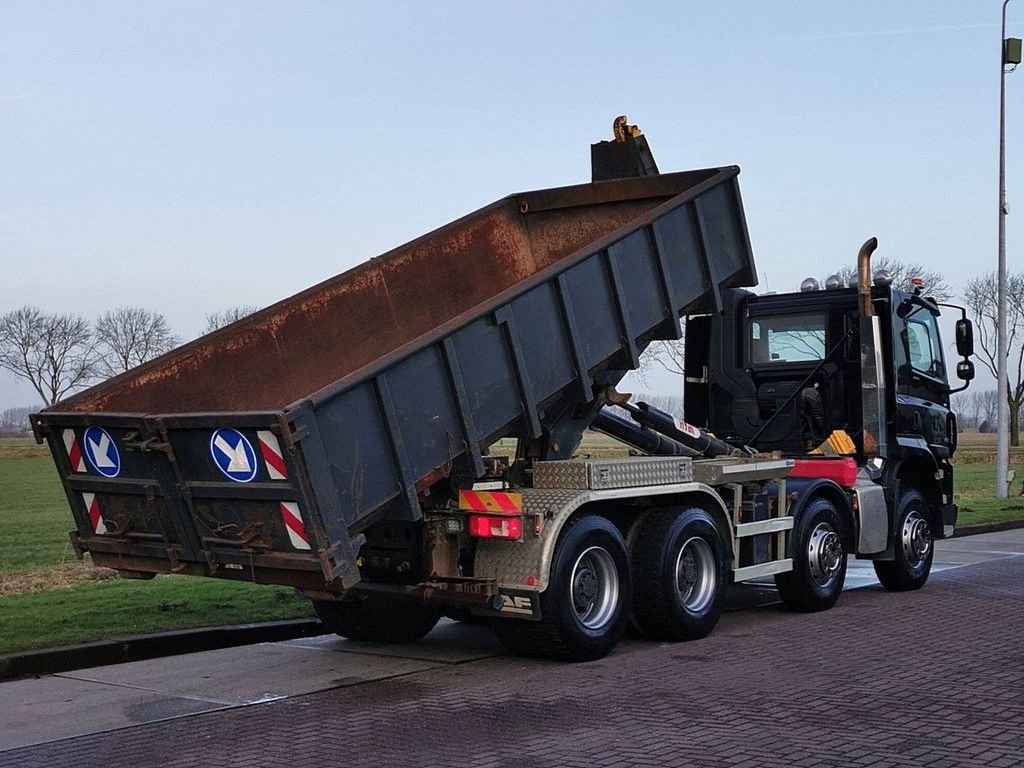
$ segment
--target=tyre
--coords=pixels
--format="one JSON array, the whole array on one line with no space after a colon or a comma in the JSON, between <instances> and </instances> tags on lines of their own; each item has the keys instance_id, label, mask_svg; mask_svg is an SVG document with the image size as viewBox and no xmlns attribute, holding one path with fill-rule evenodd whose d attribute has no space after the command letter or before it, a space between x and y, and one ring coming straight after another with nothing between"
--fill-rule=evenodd
<instances>
[{"instance_id":1,"label":"tyre","mask_svg":"<svg viewBox=\"0 0 1024 768\"><path fill-rule=\"evenodd\" d=\"M839 514L832 502L824 498L818 498L811 501L797 523L793 548L793 571L775 575L775 582L784 603L792 609L803 612L825 611L833 606L842 592L847 568L847 556L841 533L843 529Z\"/></svg>"},{"instance_id":2,"label":"tyre","mask_svg":"<svg viewBox=\"0 0 1024 768\"><path fill-rule=\"evenodd\" d=\"M336 601L313 600L314 610L326 627L336 634L350 639L391 643L408 643L421 639L433 629L440 617L440 612L414 602L381 594L369 594L348 600Z\"/></svg>"},{"instance_id":3,"label":"tyre","mask_svg":"<svg viewBox=\"0 0 1024 768\"><path fill-rule=\"evenodd\" d=\"M928 580L934 555L934 546L929 519L929 511L925 499L918 490L911 488L901 494L895 528L894 557L893 561L875 561L873 565L879 581L888 591L909 591L921 588Z\"/></svg>"},{"instance_id":4,"label":"tyre","mask_svg":"<svg viewBox=\"0 0 1024 768\"><path fill-rule=\"evenodd\" d=\"M642 523L633 540L631 556L635 593L633 615L636 626L645 637L658 640L679 641L703 638L713 630L723 610L728 577L728 559L725 545L717 525L706 511L696 508L680 510L654 510Z\"/></svg>"},{"instance_id":5,"label":"tyre","mask_svg":"<svg viewBox=\"0 0 1024 768\"><path fill-rule=\"evenodd\" d=\"M494 629L507 648L515 654L578 662L596 660L608 654L620 640L628 622L632 592L627 553L621 533L611 522L601 516L589 515L570 520L561 533L552 562L547 589L540 595L541 621L499 619L494 622Z\"/></svg>"}]
</instances>

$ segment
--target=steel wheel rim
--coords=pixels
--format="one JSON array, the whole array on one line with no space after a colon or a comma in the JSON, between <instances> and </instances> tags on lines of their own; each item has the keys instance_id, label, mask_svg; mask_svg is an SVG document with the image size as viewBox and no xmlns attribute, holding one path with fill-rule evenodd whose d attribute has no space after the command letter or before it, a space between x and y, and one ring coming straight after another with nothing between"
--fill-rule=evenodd
<instances>
[{"instance_id":1,"label":"steel wheel rim","mask_svg":"<svg viewBox=\"0 0 1024 768\"><path fill-rule=\"evenodd\" d=\"M911 511L904 520L902 531L902 542L905 558L912 567L916 569L924 563L930 553L932 545L932 539L930 527L918 511Z\"/></svg>"},{"instance_id":2,"label":"steel wheel rim","mask_svg":"<svg viewBox=\"0 0 1024 768\"><path fill-rule=\"evenodd\" d=\"M837 577L841 567L843 558L843 552L842 541L830 524L822 522L814 528L808 541L808 561L812 578L819 586L826 587Z\"/></svg>"},{"instance_id":3,"label":"steel wheel rim","mask_svg":"<svg viewBox=\"0 0 1024 768\"><path fill-rule=\"evenodd\" d=\"M687 610L698 613L706 609L713 599L717 584L717 576L714 555L707 541L698 537L691 537L681 547L676 559L674 584L677 595L681 603Z\"/></svg>"},{"instance_id":4,"label":"steel wheel rim","mask_svg":"<svg viewBox=\"0 0 1024 768\"><path fill-rule=\"evenodd\" d=\"M619 577L615 562L610 553L602 547L594 546L588 548L577 558L570 575L569 586L570 598L577 619L582 626L591 630L597 630L610 622L615 613L619 598Z\"/></svg>"}]
</instances>

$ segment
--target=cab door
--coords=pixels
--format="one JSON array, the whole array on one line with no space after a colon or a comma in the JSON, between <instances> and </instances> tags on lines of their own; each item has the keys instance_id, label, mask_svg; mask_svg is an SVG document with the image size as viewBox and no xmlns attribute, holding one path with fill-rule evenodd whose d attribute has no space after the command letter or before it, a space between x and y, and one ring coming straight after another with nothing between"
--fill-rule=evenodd
<instances>
[{"instance_id":1,"label":"cab door","mask_svg":"<svg viewBox=\"0 0 1024 768\"><path fill-rule=\"evenodd\" d=\"M911 296L899 306L894 318L894 349L897 374L897 398L896 428L898 436L923 440L937 459L948 459L952 454L956 437L955 426L950 408L946 367L937 321L937 311L922 301Z\"/></svg>"}]
</instances>

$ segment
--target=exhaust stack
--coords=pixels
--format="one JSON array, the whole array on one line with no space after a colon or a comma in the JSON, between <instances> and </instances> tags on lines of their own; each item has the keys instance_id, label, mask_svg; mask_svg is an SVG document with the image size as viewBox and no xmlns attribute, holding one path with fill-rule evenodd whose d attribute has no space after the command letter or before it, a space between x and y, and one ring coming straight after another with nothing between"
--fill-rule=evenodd
<instances>
[{"instance_id":1,"label":"exhaust stack","mask_svg":"<svg viewBox=\"0 0 1024 768\"><path fill-rule=\"evenodd\" d=\"M862 317L871 317L874 313L871 298L872 275L870 263L872 254L877 248L878 242L876 237L872 237L863 244L859 250L857 259L858 281L859 309Z\"/></svg>"},{"instance_id":2,"label":"exhaust stack","mask_svg":"<svg viewBox=\"0 0 1024 768\"><path fill-rule=\"evenodd\" d=\"M877 238L872 237L863 244L859 250L857 263L858 273L858 294L860 319L862 423L862 450L866 457L887 458L887 422L885 368L882 353L883 348L879 318L874 314L871 291L872 287L871 258L878 245Z\"/></svg>"}]
</instances>

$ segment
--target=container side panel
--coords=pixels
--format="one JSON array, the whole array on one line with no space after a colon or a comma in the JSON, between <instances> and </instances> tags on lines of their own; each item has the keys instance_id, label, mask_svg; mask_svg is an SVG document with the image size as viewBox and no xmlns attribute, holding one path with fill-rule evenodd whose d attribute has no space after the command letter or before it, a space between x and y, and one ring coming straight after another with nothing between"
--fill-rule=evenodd
<instances>
[{"instance_id":1,"label":"container side panel","mask_svg":"<svg viewBox=\"0 0 1024 768\"><path fill-rule=\"evenodd\" d=\"M489 437L503 430L522 410L513 366L508 353L503 329L488 318L481 318L454 334L454 343L460 362L466 390L471 407L471 415L483 442Z\"/></svg>"},{"instance_id":2,"label":"container side panel","mask_svg":"<svg viewBox=\"0 0 1024 768\"><path fill-rule=\"evenodd\" d=\"M465 450L463 431L442 355L438 345L431 345L394 366L388 373L388 380L412 473L418 478L443 465Z\"/></svg>"},{"instance_id":3,"label":"container side panel","mask_svg":"<svg viewBox=\"0 0 1024 768\"><path fill-rule=\"evenodd\" d=\"M685 310L710 292L710 281L703 265L700 245L694 227L692 212L688 206L683 206L663 216L653 224L653 228L659 247L666 256L677 305Z\"/></svg>"},{"instance_id":4,"label":"container side panel","mask_svg":"<svg viewBox=\"0 0 1024 768\"><path fill-rule=\"evenodd\" d=\"M645 227L625 238L609 250L611 258L615 260L621 276L626 308L630 316L631 327L645 330L654 327L670 315L665 303L657 261Z\"/></svg>"},{"instance_id":5,"label":"container side panel","mask_svg":"<svg viewBox=\"0 0 1024 768\"><path fill-rule=\"evenodd\" d=\"M709 254L714 257L716 274L724 276L727 287L737 284L741 276L747 275L751 261L743 235L744 231L737 202L732 185L722 184L706 191L699 199Z\"/></svg>"},{"instance_id":6,"label":"container side panel","mask_svg":"<svg viewBox=\"0 0 1024 768\"><path fill-rule=\"evenodd\" d=\"M353 389L318 409L317 415L322 443L330 463L330 471L342 505L342 514L346 523L350 523L373 509L380 500L395 495L401 487L381 410L370 381ZM324 520L325 529L332 530L340 522Z\"/></svg>"},{"instance_id":7,"label":"container side panel","mask_svg":"<svg viewBox=\"0 0 1024 768\"><path fill-rule=\"evenodd\" d=\"M527 366L531 373L531 382L535 396L540 401L546 400L572 381L574 373L571 349L561 314L556 281L549 281L537 287L515 300L512 306Z\"/></svg>"},{"instance_id":8,"label":"container side panel","mask_svg":"<svg viewBox=\"0 0 1024 768\"><path fill-rule=\"evenodd\" d=\"M585 363L588 368L593 368L602 362L621 347L620 328L614 294L603 261L598 255L594 255L567 271L565 281L571 300L581 341Z\"/></svg>"}]
</instances>

